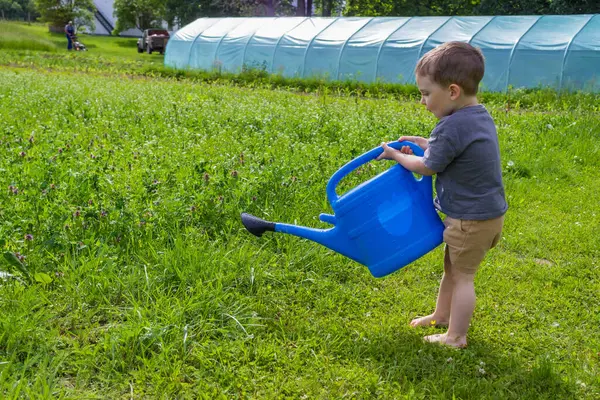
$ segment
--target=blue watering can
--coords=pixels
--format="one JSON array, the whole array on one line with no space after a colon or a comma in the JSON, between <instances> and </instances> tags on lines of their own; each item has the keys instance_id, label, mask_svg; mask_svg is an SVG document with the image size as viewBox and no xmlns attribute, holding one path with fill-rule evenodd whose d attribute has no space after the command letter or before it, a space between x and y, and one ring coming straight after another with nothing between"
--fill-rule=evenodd
<instances>
[{"instance_id":1,"label":"blue watering can","mask_svg":"<svg viewBox=\"0 0 600 400\"><path fill-rule=\"evenodd\" d=\"M383 277L409 264L435 248L442 243L444 226L433 205L432 178L425 176L418 179L408 170L397 164L339 197L336 191L337 184L347 175L362 165L376 159L383 151L383 147L377 147L349 162L332 175L327 185L327 196L335 215L320 214L320 220L333 225L331 229L318 229L266 221L246 213L241 214L242 223L250 233L259 236L266 231L287 233L314 241L368 267L374 277ZM423 150L411 142L393 142L388 145L396 149L409 145L415 155L422 156Z\"/></svg>"}]
</instances>

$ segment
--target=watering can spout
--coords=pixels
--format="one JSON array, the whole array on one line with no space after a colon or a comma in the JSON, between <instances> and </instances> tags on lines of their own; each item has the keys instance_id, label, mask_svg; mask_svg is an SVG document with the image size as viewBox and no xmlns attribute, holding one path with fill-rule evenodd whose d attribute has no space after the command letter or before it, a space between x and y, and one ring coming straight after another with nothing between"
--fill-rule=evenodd
<instances>
[{"instance_id":1,"label":"watering can spout","mask_svg":"<svg viewBox=\"0 0 600 400\"><path fill-rule=\"evenodd\" d=\"M243 225L248 231L256 236L261 236L265 231L270 231L289 234L313 241L322 245L334 251L342 254L352 259L357 260L357 255L352 246L341 231L335 227L328 229L318 229L288 224L266 221L247 213L242 213L241 217ZM335 221L334 216L323 214L320 219L325 222L334 223Z\"/></svg>"},{"instance_id":2,"label":"watering can spout","mask_svg":"<svg viewBox=\"0 0 600 400\"><path fill-rule=\"evenodd\" d=\"M263 220L257 217L247 213L242 213L241 216L242 222L245 227L249 232L258 237L262 236L263 233L267 231L275 231L275 223Z\"/></svg>"}]
</instances>

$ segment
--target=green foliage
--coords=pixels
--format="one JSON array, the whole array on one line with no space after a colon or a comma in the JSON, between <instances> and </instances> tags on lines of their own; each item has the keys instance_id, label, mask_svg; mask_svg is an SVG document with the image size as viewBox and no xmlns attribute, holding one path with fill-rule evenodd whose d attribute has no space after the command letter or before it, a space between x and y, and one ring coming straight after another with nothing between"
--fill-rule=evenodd
<instances>
[{"instance_id":1,"label":"green foliage","mask_svg":"<svg viewBox=\"0 0 600 400\"><path fill-rule=\"evenodd\" d=\"M35 8L34 0L0 0L0 18L5 19L13 19L11 20L23 19L29 21L37 16Z\"/></svg>"},{"instance_id":2,"label":"green foliage","mask_svg":"<svg viewBox=\"0 0 600 400\"><path fill-rule=\"evenodd\" d=\"M142 31L149 28L160 27L160 23L165 13L165 2L160 0L115 0L113 7L115 15L117 19L117 24L115 27L115 32L118 33L131 28L136 28Z\"/></svg>"},{"instance_id":3,"label":"green foliage","mask_svg":"<svg viewBox=\"0 0 600 400\"><path fill-rule=\"evenodd\" d=\"M78 22L76 27L84 25L89 26L93 26L93 14L95 7L92 0L74 0L70 1L54 0L34 0L36 8L41 15L41 20L48 23L52 26L61 29L70 21Z\"/></svg>"},{"instance_id":4,"label":"green foliage","mask_svg":"<svg viewBox=\"0 0 600 400\"><path fill-rule=\"evenodd\" d=\"M8 262L9 266L16 268L17 271L21 273L26 277L29 277L29 272L23 263L19 258L20 254L16 254L12 252L5 252L4 255L4 259Z\"/></svg>"},{"instance_id":5,"label":"green foliage","mask_svg":"<svg viewBox=\"0 0 600 400\"><path fill-rule=\"evenodd\" d=\"M325 16L335 16L340 15L345 4L345 2L340 0L315 0L314 4L316 8L316 15Z\"/></svg>"},{"instance_id":6,"label":"green foliage","mask_svg":"<svg viewBox=\"0 0 600 400\"><path fill-rule=\"evenodd\" d=\"M0 0L0 16L2 19L9 18L14 18L22 13L22 9L19 3L11 0Z\"/></svg>"},{"instance_id":7,"label":"green foliage","mask_svg":"<svg viewBox=\"0 0 600 400\"><path fill-rule=\"evenodd\" d=\"M481 0L480 4L475 10L478 15L522 15L569 14L592 14L600 12L600 3L596 1L582 0L557 0L553 1L543 0L532 0L524 2L519 1Z\"/></svg>"},{"instance_id":8,"label":"green foliage","mask_svg":"<svg viewBox=\"0 0 600 400\"><path fill-rule=\"evenodd\" d=\"M6 50L10 49L19 50L33 50L38 51L53 52L58 50L59 42L51 39L47 33L47 28L43 26L44 34L37 34L32 31L31 26L27 26L23 24L11 23L0 21L0 49ZM62 38L65 36L61 35L61 42L63 42Z\"/></svg>"},{"instance_id":9,"label":"green foliage","mask_svg":"<svg viewBox=\"0 0 600 400\"><path fill-rule=\"evenodd\" d=\"M344 15L353 16L420 16L433 15L442 16L477 15L522 15L567 14L596 13L600 12L600 3L587 0L566 0L552 1L544 0L516 1L484 0L456 0L446 1L436 0L425 2L413 2L406 0L347 0Z\"/></svg>"},{"instance_id":10,"label":"green foliage","mask_svg":"<svg viewBox=\"0 0 600 400\"><path fill-rule=\"evenodd\" d=\"M167 0L165 4L165 11L164 18L171 26L175 24L182 26L191 22L201 17L225 17L248 16L276 16L292 15L296 12L290 0L241 0L229 1L195 0L190 1L182 0Z\"/></svg>"},{"instance_id":11,"label":"green foliage","mask_svg":"<svg viewBox=\"0 0 600 400\"><path fill-rule=\"evenodd\" d=\"M201 17L210 17L219 16L220 10L215 2L204 0L193 0L189 1L177 0L167 0L165 3L165 19L171 27L176 24L180 26L184 26L192 22Z\"/></svg>"},{"instance_id":12,"label":"green foliage","mask_svg":"<svg viewBox=\"0 0 600 400\"><path fill-rule=\"evenodd\" d=\"M450 16L457 15L472 15L480 0L458 0L446 1L436 0L425 2L415 2L407 0L370 0L366 1L360 0L348 0L344 11L344 15L351 16L416 16L439 15L446 15Z\"/></svg>"},{"instance_id":13,"label":"green foliage","mask_svg":"<svg viewBox=\"0 0 600 400\"><path fill-rule=\"evenodd\" d=\"M383 279L372 278L366 268L313 243L284 235L251 236L242 228L238 214L244 210L268 219L324 228L317 214L331 211L324 192L329 177L344 163L381 142L407 134L427 136L437 121L402 87L406 94L366 90L359 93L318 80L296 88L252 68L237 76L201 75L161 68L161 56L144 57L135 53L135 39L86 37L99 51L86 54L21 51L0 51L0 362L0 392L3 398L185 398L579 399L599 399L600 248L600 215L596 207L600 192L599 95L533 90L481 95L498 128L509 211L501 243L487 257L476 277L477 305L467 349L459 351L423 343L422 335L443 332L433 326L417 330L408 327L411 317L432 311L442 268L442 247L404 269ZM359 170L341 182L345 191L391 165L381 161ZM28 32L44 27L17 25ZM51 41L60 35L40 36Z\"/></svg>"}]
</instances>

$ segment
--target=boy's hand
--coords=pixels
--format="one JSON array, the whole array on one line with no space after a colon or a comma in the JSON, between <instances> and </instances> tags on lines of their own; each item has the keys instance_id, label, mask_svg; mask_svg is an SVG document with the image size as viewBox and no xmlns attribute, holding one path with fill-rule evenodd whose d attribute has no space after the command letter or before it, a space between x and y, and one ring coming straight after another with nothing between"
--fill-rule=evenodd
<instances>
[{"instance_id":1,"label":"boy's hand","mask_svg":"<svg viewBox=\"0 0 600 400\"><path fill-rule=\"evenodd\" d=\"M411 155L414 154L413 150L409 147L411 146L402 146L402 148L400 150L402 153Z\"/></svg>"},{"instance_id":2,"label":"boy's hand","mask_svg":"<svg viewBox=\"0 0 600 400\"><path fill-rule=\"evenodd\" d=\"M379 155L376 159L377 161L385 159L392 160L394 159L394 154L399 151L387 145L387 143L383 142L381 144L384 150L381 155ZM409 146L405 146L403 147L407 147Z\"/></svg>"},{"instance_id":3,"label":"boy's hand","mask_svg":"<svg viewBox=\"0 0 600 400\"><path fill-rule=\"evenodd\" d=\"M436 173L424 165L422 158L411 154L412 152L409 146L403 146L402 151L397 150L389 146L384 141L380 144L384 151L375 159L378 160L387 159L394 160L410 171L426 176L430 176ZM410 153L406 152L410 151Z\"/></svg>"},{"instance_id":4,"label":"boy's hand","mask_svg":"<svg viewBox=\"0 0 600 400\"><path fill-rule=\"evenodd\" d=\"M428 147L428 140L425 138L417 136L403 136L398 139L398 141L408 141L414 143L418 146L425 151ZM409 153L402 151L403 153L408 154L412 154L412 151Z\"/></svg>"}]
</instances>

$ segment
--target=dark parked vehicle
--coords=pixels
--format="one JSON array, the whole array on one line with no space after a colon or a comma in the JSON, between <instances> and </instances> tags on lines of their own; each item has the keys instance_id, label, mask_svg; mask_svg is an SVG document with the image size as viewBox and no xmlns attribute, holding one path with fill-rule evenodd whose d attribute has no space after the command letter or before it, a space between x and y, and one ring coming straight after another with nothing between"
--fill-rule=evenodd
<instances>
[{"instance_id":1,"label":"dark parked vehicle","mask_svg":"<svg viewBox=\"0 0 600 400\"><path fill-rule=\"evenodd\" d=\"M148 29L143 32L142 38L138 39L137 43L137 47L139 54L145 51L149 54L152 54L153 51L157 51L161 54L163 54L166 48L167 43L170 37L168 31L163 29Z\"/></svg>"}]
</instances>

